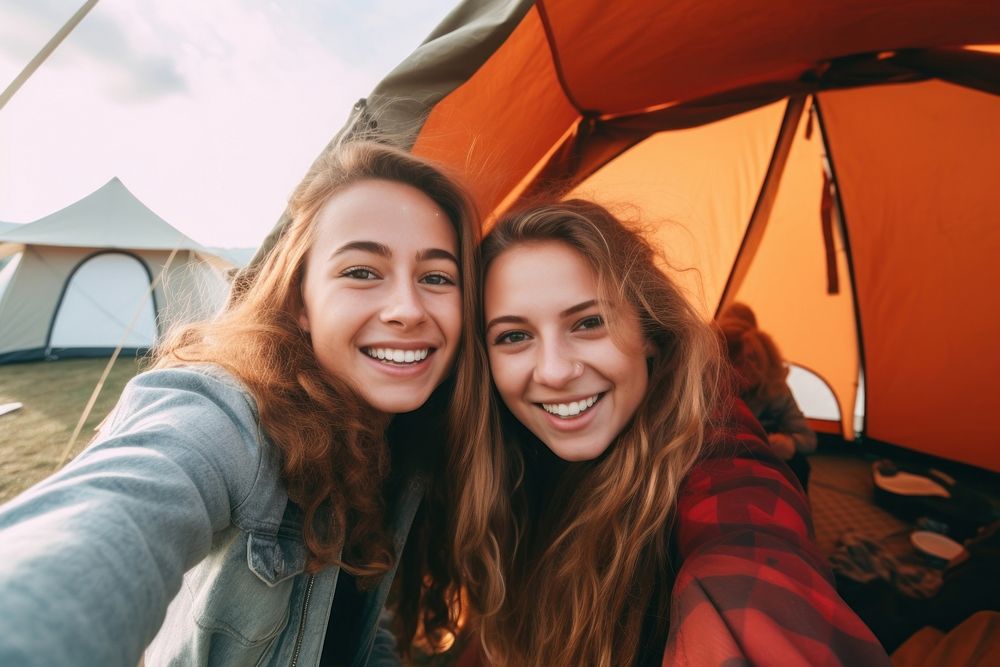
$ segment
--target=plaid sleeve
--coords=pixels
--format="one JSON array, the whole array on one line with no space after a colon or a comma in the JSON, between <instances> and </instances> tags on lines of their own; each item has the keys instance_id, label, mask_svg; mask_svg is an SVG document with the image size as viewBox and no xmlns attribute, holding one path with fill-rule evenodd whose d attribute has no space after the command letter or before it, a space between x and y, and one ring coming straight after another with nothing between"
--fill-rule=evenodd
<instances>
[{"instance_id":1,"label":"plaid sleeve","mask_svg":"<svg viewBox=\"0 0 1000 667\"><path fill-rule=\"evenodd\" d=\"M682 487L678 503L677 548L682 563L672 591L670 632L663 660L663 666L752 665L812 666L821 665L890 665L887 655L872 633L837 594L825 560L813 542L808 501L791 472L768 450L762 431L743 403L738 402L728 427L720 430L711 454L692 469Z\"/></svg>"}]
</instances>

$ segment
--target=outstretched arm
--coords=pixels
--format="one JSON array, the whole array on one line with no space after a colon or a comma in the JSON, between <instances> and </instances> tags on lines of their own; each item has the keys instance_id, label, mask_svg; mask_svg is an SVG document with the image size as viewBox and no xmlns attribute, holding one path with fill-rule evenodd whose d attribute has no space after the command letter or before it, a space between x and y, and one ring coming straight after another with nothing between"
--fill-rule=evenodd
<instances>
[{"instance_id":1,"label":"outstretched arm","mask_svg":"<svg viewBox=\"0 0 1000 667\"><path fill-rule=\"evenodd\" d=\"M808 501L763 441L763 433L741 403L715 454L696 465L685 480L679 500L676 539L682 564L673 588L670 635L662 664L699 666L728 664L777 665L889 665L887 655L872 633L837 594L825 560L813 542Z\"/></svg>"},{"instance_id":2,"label":"outstretched arm","mask_svg":"<svg viewBox=\"0 0 1000 667\"><path fill-rule=\"evenodd\" d=\"M208 553L214 533L229 525L231 509L249 492L261 454L240 424L249 420L250 406L233 400L235 389L203 374L182 370L148 372L131 381L113 415L95 443L62 470L0 508L0 665L89 665L133 667L162 622L168 604L180 587L183 573Z\"/></svg>"}]
</instances>

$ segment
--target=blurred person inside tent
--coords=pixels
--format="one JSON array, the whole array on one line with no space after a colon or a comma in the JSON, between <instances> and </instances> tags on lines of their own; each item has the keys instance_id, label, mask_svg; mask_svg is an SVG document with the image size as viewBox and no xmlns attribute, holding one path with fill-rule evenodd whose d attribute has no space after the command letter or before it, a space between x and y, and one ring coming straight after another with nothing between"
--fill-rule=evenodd
<instances>
[{"instance_id":1,"label":"blurred person inside tent","mask_svg":"<svg viewBox=\"0 0 1000 667\"><path fill-rule=\"evenodd\" d=\"M755 312L747 305L735 301L721 313L717 321L734 374L734 381L741 397L767 432L769 443L776 454L788 464L806 490L811 466L805 457L816 450L817 437L808 424L787 383L788 367L772 338L758 327Z\"/></svg>"}]
</instances>

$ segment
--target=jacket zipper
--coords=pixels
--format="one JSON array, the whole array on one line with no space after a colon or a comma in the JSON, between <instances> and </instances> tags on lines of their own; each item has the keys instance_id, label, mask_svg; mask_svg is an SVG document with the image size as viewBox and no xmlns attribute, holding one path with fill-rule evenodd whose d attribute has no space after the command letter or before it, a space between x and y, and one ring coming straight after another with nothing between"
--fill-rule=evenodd
<instances>
[{"instance_id":1,"label":"jacket zipper","mask_svg":"<svg viewBox=\"0 0 1000 667\"><path fill-rule=\"evenodd\" d=\"M292 659L290 667L296 667L304 636L305 627L310 600L315 578L315 575L310 575L306 590L300 622L300 627L295 642Z\"/></svg>"}]
</instances>

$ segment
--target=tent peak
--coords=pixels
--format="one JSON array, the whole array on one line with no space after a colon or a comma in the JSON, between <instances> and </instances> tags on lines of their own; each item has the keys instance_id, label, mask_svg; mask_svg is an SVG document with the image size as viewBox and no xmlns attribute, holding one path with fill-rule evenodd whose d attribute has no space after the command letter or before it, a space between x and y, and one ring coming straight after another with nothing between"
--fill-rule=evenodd
<instances>
[{"instance_id":1,"label":"tent peak","mask_svg":"<svg viewBox=\"0 0 1000 667\"><path fill-rule=\"evenodd\" d=\"M116 175L101 187L80 199L48 215L4 233L4 241L70 247L84 247L130 249L185 249L208 253L202 245L176 229L135 196Z\"/></svg>"}]
</instances>

